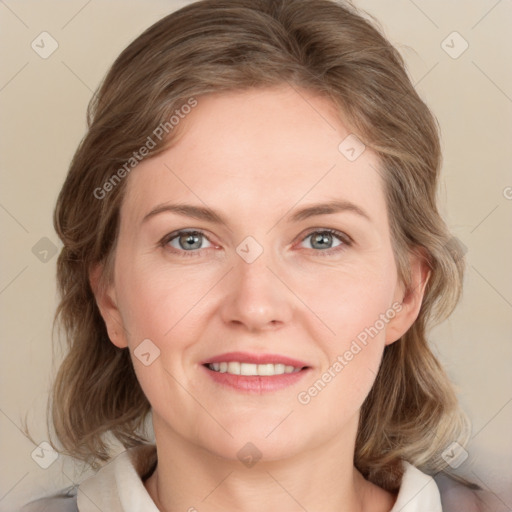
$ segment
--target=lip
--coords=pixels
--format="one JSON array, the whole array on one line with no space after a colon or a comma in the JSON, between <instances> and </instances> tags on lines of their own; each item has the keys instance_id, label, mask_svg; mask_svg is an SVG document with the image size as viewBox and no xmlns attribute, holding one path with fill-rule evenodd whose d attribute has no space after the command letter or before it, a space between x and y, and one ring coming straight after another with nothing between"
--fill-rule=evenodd
<instances>
[{"instance_id":1,"label":"lip","mask_svg":"<svg viewBox=\"0 0 512 512\"><path fill-rule=\"evenodd\" d=\"M216 383L244 393L259 394L278 391L296 384L312 371L312 368L302 361L289 357L276 354L254 354L243 352L231 352L209 358L201 363L201 369ZM268 376L254 376L234 375L227 373L221 373L209 369L207 365L211 363L231 362L236 361L257 364L282 364L302 368L300 371L293 373Z\"/></svg>"}]
</instances>

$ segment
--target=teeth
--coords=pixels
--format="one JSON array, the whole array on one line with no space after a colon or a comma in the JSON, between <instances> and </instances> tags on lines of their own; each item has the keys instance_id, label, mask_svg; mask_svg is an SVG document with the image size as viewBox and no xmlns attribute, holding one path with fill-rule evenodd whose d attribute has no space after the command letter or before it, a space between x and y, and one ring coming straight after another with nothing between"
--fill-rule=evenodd
<instances>
[{"instance_id":1,"label":"teeth","mask_svg":"<svg viewBox=\"0 0 512 512\"><path fill-rule=\"evenodd\" d=\"M235 375L254 376L269 376L299 372L302 368L296 368L292 366L281 364L258 364L235 362L222 362L220 363L212 363L208 364L208 368L211 370L222 373L227 373Z\"/></svg>"},{"instance_id":2,"label":"teeth","mask_svg":"<svg viewBox=\"0 0 512 512\"><path fill-rule=\"evenodd\" d=\"M226 364L226 372L237 375L240 375L241 373L241 364L237 362L231 362Z\"/></svg>"}]
</instances>

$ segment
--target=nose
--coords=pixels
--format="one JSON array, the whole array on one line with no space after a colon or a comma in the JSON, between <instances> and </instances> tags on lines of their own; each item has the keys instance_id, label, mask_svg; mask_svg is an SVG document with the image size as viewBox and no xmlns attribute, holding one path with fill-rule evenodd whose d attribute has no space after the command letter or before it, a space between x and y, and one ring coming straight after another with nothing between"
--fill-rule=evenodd
<instances>
[{"instance_id":1,"label":"nose","mask_svg":"<svg viewBox=\"0 0 512 512\"><path fill-rule=\"evenodd\" d=\"M237 255L235 259L234 267L224 281L225 292L221 310L222 319L225 323L242 327L251 332L277 329L290 322L293 314L295 297L286 285L286 278L264 251L255 261L249 263Z\"/></svg>"}]
</instances>

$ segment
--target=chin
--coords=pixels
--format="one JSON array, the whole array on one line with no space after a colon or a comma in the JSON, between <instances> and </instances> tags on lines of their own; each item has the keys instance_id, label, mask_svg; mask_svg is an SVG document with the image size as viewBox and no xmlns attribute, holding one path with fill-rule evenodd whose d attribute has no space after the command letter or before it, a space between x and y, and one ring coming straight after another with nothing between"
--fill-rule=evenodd
<instances>
[{"instance_id":1,"label":"chin","mask_svg":"<svg viewBox=\"0 0 512 512\"><path fill-rule=\"evenodd\" d=\"M205 446L210 451L221 457L232 460L238 459L243 463L247 460L275 461L285 459L297 455L298 452L306 450L308 440L304 438L301 442L304 433L291 432L284 424L278 425L286 415L275 422L253 422L249 425L242 423L235 425L231 424L227 429L233 437L225 433L219 438L213 439L209 438Z\"/></svg>"}]
</instances>

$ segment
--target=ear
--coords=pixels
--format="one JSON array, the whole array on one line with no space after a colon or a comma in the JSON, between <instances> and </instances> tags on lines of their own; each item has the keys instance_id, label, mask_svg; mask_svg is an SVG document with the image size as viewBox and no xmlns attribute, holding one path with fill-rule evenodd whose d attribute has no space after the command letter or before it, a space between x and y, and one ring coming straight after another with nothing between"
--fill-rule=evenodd
<instances>
[{"instance_id":1,"label":"ear","mask_svg":"<svg viewBox=\"0 0 512 512\"><path fill-rule=\"evenodd\" d=\"M117 302L113 280L111 284L105 285L101 282L101 277L103 270L103 264L97 264L89 274L89 281L101 315L105 323L109 338L114 345L120 348L126 348L128 344L121 315L117 305Z\"/></svg>"},{"instance_id":2,"label":"ear","mask_svg":"<svg viewBox=\"0 0 512 512\"><path fill-rule=\"evenodd\" d=\"M412 325L417 318L420 310L424 295L425 289L431 274L431 270L423 249L416 252L411 252L409 256L411 277L411 283L406 290L403 282L399 282L397 287L394 300L401 304L401 309L396 314L394 318L390 320L386 328L386 339L385 344L389 345L402 337Z\"/></svg>"}]
</instances>

